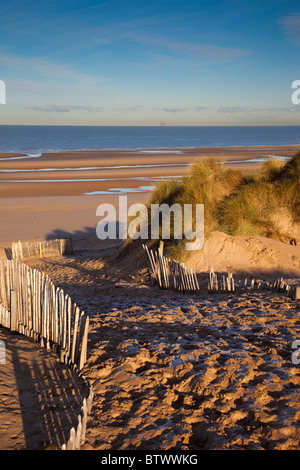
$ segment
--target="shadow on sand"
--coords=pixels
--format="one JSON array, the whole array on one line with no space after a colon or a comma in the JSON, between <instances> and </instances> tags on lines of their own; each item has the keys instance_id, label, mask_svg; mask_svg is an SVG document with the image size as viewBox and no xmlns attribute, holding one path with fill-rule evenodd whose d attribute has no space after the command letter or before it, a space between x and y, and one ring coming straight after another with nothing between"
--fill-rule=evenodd
<instances>
[{"instance_id":1,"label":"shadow on sand","mask_svg":"<svg viewBox=\"0 0 300 470\"><path fill-rule=\"evenodd\" d=\"M13 333L1 327L1 331L6 347L6 359L5 369L10 368L11 375L15 377L15 382L17 390L17 400L20 411L14 410L15 419L23 422L18 424L18 428L23 429L24 438L19 441L21 435L16 439L17 449L36 450L50 448L58 448L69 439L70 428L77 426L77 418L81 408L83 399L88 393L81 381L75 379L71 372L67 367L60 363L56 355L50 351L44 350L34 341L21 335ZM10 393L15 393L13 388ZM14 427L14 421L10 426Z\"/></svg>"}]
</instances>

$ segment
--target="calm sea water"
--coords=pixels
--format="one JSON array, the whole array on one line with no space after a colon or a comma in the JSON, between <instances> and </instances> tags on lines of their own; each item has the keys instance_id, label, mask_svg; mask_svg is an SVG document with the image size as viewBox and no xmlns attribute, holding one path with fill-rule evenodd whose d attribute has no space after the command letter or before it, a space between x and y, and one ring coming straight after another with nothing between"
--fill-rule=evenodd
<instances>
[{"instance_id":1,"label":"calm sea water","mask_svg":"<svg viewBox=\"0 0 300 470\"><path fill-rule=\"evenodd\" d=\"M267 145L267 146L300 144L300 126L246 127L171 127L165 126L151 127L84 126L17 126L1 125L0 130L0 152L22 152L31 154L48 151L96 149L154 149L206 147L237 146L254 146Z\"/></svg>"}]
</instances>

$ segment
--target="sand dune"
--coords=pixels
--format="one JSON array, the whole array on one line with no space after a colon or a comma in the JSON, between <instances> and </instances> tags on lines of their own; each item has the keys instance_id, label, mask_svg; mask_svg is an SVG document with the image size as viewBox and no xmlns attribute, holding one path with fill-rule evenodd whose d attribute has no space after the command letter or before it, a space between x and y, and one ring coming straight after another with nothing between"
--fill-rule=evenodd
<instances>
[{"instance_id":1,"label":"sand dune","mask_svg":"<svg viewBox=\"0 0 300 470\"><path fill-rule=\"evenodd\" d=\"M300 277L300 246L294 246L280 241L262 237L232 237L226 234L219 232L214 232L210 238L204 242L203 250L192 255L187 264L189 266L194 266L197 272L209 272L210 267L214 268L215 272L231 272L239 274L259 275L270 276Z\"/></svg>"}]
</instances>

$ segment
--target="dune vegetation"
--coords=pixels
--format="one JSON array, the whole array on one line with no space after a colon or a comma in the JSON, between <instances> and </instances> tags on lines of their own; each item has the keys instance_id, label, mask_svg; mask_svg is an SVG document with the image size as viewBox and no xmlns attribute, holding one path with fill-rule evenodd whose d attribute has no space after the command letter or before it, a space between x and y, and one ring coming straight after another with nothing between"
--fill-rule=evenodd
<instances>
[{"instance_id":1,"label":"dune vegetation","mask_svg":"<svg viewBox=\"0 0 300 470\"><path fill-rule=\"evenodd\" d=\"M167 204L171 206L178 203L183 208L183 204L204 204L204 231L206 240L215 231L220 231L233 236L267 237L290 243L291 238L299 241L300 225L300 151L285 163L275 158L269 158L263 165L260 171L252 174L245 175L238 171L226 167L223 162L212 159L198 160L191 168L190 174L179 181L172 181L166 180L159 183L156 189L152 194L148 204L148 215L149 228L151 223L151 216L150 209L152 204ZM172 257L183 258L186 250L184 250L185 241L174 239L171 232L170 240L164 240L169 252ZM152 240L152 244L156 244L158 240Z\"/></svg>"}]
</instances>

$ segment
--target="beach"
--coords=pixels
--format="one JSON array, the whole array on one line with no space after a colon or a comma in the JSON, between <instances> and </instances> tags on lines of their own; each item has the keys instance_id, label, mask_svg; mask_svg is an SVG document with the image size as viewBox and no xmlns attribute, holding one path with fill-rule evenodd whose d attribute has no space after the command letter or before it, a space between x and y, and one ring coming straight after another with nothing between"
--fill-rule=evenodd
<instances>
[{"instance_id":1,"label":"beach","mask_svg":"<svg viewBox=\"0 0 300 470\"><path fill-rule=\"evenodd\" d=\"M280 147L181 149L130 151L78 151L43 154L39 157L27 158L26 154L2 154L0 160L0 208L1 220L0 247L8 248L12 241L72 237L74 253L26 260L26 264L45 272L90 316L88 355L83 372L93 387L95 396L87 424L86 440L82 448L88 450L175 450L183 451L239 449L248 450L296 450L300 445L299 416L300 365L292 361L293 343L299 339L299 301L292 300L283 293L265 291L210 294L207 289L210 265L219 273L232 272L237 279L275 280L281 277L293 285L300 285L300 247L262 237L231 237L222 233L213 233L201 252L193 254L188 265L195 268L199 276L200 292L192 295L159 288L149 276L148 260L139 242L120 257L123 240L100 240L96 237L97 211L98 204L110 202L117 207L119 194L128 194L128 204L147 201L152 190L148 188L163 178L180 178L188 173L189 166L200 158L212 157L223 160L225 165L248 173L257 170L268 156L288 157L296 154L297 146ZM5 438L0 447L26 448L26 430L23 425L36 398L34 390L26 394L26 406L20 407L16 391L11 410L11 418L6 414L4 427L0 428ZM0 392L6 395L9 388L22 390L22 377L18 377L18 386L13 373L7 375L7 383L0 383ZM45 448L44 442L53 442L51 433L47 428L42 440L34 436L33 447ZM34 353L36 346L25 339L26 348ZM41 428L44 418L41 412L39 418Z\"/></svg>"},{"instance_id":2,"label":"beach","mask_svg":"<svg viewBox=\"0 0 300 470\"><path fill-rule=\"evenodd\" d=\"M108 150L99 150L58 152L37 154L33 156L22 154L0 154L0 206L1 228L0 243L38 238L66 235L76 237L84 235L94 235L97 222L96 209L102 203L111 202L117 207L119 194L127 194L129 203L136 202L145 202L149 197L149 193L159 180L171 178L179 178L187 174L191 165L200 158L213 158L233 168L246 172L254 171L261 166L262 160L270 156L287 157L294 155L299 146L234 147L178 149Z\"/></svg>"}]
</instances>

